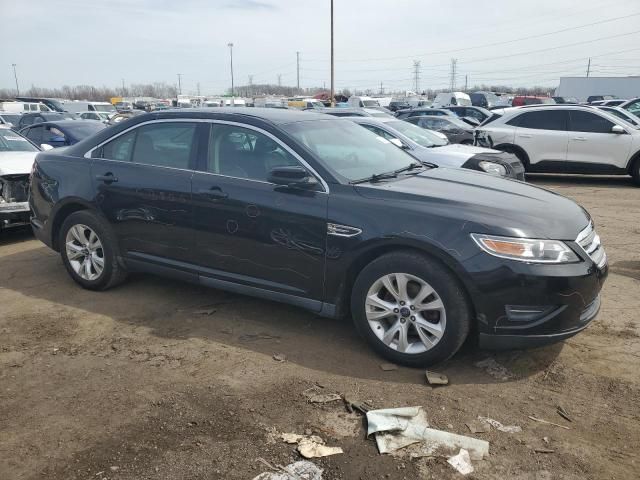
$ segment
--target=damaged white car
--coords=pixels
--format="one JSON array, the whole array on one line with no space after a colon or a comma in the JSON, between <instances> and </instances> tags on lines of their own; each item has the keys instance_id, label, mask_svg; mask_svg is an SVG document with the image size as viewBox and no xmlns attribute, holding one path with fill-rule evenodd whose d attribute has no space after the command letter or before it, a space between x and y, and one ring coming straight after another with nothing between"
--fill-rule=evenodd
<instances>
[{"instance_id":1,"label":"damaged white car","mask_svg":"<svg viewBox=\"0 0 640 480\"><path fill-rule=\"evenodd\" d=\"M28 224L30 219L30 211L28 202L29 182L30 173L34 162L35 157L40 150L26 138L8 128L0 127L0 231L8 227Z\"/></svg>"}]
</instances>

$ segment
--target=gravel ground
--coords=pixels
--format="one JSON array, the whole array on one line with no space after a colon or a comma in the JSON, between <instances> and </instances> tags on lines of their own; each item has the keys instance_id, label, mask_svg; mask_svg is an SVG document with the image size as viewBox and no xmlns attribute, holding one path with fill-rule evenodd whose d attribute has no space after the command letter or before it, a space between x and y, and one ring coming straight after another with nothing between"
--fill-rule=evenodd
<instances>
[{"instance_id":1,"label":"gravel ground","mask_svg":"<svg viewBox=\"0 0 640 480\"><path fill-rule=\"evenodd\" d=\"M523 428L521 433L492 432L473 435L491 442L489 459L474 463L476 470L468 479L632 479L640 472L640 318L640 191L625 177L534 176L528 180L575 199L591 212L608 253L611 273L604 290L601 314L585 332L561 344L528 351L495 353L480 351L469 342L454 359L436 368L451 379L447 387L431 388L425 384L423 370L404 368L383 372L381 362L358 337L349 322L324 320L296 308L149 276L134 276L118 289L101 293L86 292L72 283L56 254L43 246L24 230L0 234L0 479L250 479L267 469L258 459L281 465L301 459L292 447L278 439L278 432L315 433L332 446L341 446L345 454L313 460L324 470L324 479L438 479L461 478L442 458L413 460L378 454L374 442L366 439L362 416L347 413L342 402L309 404L301 392L315 385L368 402L377 407L423 406L433 427L471 436L465 424L481 415ZM509 371L509 378L496 378L473 364L490 356ZM530 415L559 424L568 429L529 420ZM556 414L560 405L571 415L572 423ZM273 359L274 353L286 356L284 363Z\"/></svg>"}]
</instances>

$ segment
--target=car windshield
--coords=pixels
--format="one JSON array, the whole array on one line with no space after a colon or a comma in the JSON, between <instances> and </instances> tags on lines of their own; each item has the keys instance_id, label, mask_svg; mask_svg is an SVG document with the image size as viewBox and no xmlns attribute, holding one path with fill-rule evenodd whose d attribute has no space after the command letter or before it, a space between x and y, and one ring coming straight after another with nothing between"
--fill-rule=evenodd
<instances>
[{"instance_id":1,"label":"car windshield","mask_svg":"<svg viewBox=\"0 0 640 480\"><path fill-rule=\"evenodd\" d=\"M79 140L80 140L92 135L105 128L104 124L97 122L84 121L80 122L77 122L73 125L66 126L66 130L74 137Z\"/></svg>"},{"instance_id":2,"label":"car windshield","mask_svg":"<svg viewBox=\"0 0 640 480\"><path fill-rule=\"evenodd\" d=\"M325 167L349 181L355 180L407 167L415 163L415 159L387 140L350 121L349 120L327 120L303 121L288 124L283 126L286 131L315 154L321 161Z\"/></svg>"},{"instance_id":3,"label":"car windshield","mask_svg":"<svg viewBox=\"0 0 640 480\"><path fill-rule=\"evenodd\" d=\"M93 105L96 111L103 112L115 112L115 108L112 104L107 105L95 104Z\"/></svg>"},{"instance_id":4,"label":"car windshield","mask_svg":"<svg viewBox=\"0 0 640 480\"><path fill-rule=\"evenodd\" d=\"M390 117L390 115L384 112L373 110L368 110L367 112L373 117L379 117L386 118Z\"/></svg>"},{"instance_id":5,"label":"car windshield","mask_svg":"<svg viewBox=\"0 0 640 480\"><path fill-rule=\"evenodd\" d=\"M361 100L363 107L378 107L380 106L377 100Z\"/></svg>"},{"instance_id":6,"label":"car windshield","mask_svg":"<svg viewBox=\"0 0 640 480\"><path fill-rule=\"evenodd\" d=\"M57 100L49 99L47 101L52 105L50 106L55 107L56 110L60 111L64 111L64 104Z\"/></svg>"},{"instance_id":7,"label":"car windshield","mask_svg":"<svg viewBox=\"0 0 640 480\"><path fill-rule=\"evenodd\" d=\"M11 130L2 128L4 129L0 129L0 152L32 152L39 150L31 144L28 140Z\"/></svg>"},{"instance_id":8,"label":"car windshield","mask_svg":"<svg viewBox=\"0 0 640 480\"><path fill-rule=\"evenodd\" d=\"M626 122L629 123L636 128L639 128L639 124L638 121L621 111L615 108L599 107L608 113L613 115Z\"/></svg>"},{"instance_id":9,"label":"car windshield","mask_svg":"<svg viewBox=\"0 0 640 480\"><path fill-rule=\"evenodd\" d=\"M447 145L448 141L435 134L428 130L426 130L410 123L403 121L392 121L385 124L400 132L413 141L422 146L428 148Z\"/></svg>"},{"instance_id":10,"label":"car windshield","mask_svg":"<svg viewBox=\"0 0 640 480\"><path fill-rule=\"evenodd\" d=\"M464 130L468 130L472 129L472 127L458 117L454 116L448 116L450 115L445 116L441 116L437 118L447 121L459 128ZM443 124L443 128L447 128L447 124Z\"/></svg>"}]
</instances>

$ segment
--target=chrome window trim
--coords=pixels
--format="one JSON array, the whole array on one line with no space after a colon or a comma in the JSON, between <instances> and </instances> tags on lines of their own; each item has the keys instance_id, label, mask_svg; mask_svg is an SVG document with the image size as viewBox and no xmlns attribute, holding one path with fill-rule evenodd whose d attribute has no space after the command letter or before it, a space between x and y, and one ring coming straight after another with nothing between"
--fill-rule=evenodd
<instances>
[{"instance_id":1,"label":"chrome window trim","mask_svg":"<svg viewBox=\"0 0 640 480\"><path fill-rule=\"evenodd\" d=\"M94 151L100 148L104 145L129 132L137 128L151 124L180 122L187 123L204 123L230 125L253 130L269 137L294 157L318 179L324 190L317 193L330 193L330 189L326 181L297 153L277 137L269 132L253 125L239 122L215 119L198 119L176 118L174 119L154 119L139 123L124 130L104 141L92 148L84 154L84 158L91 159ZM155 167L194 172L230 178L267 184L272 185L276 184L259 180L235 177L197 170L151 165L112 159L102 158L101 160L123 163L141 165L155 166Z\"/></svg>"}]
</instances>

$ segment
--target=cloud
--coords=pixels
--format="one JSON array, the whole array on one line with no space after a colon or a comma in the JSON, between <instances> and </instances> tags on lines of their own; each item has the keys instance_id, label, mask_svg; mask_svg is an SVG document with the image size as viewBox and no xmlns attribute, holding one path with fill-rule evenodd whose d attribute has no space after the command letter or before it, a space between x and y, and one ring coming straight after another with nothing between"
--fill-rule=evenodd
<instances>
[{"instance_id":1,"label":"cloud","mask_svg":"<svg viewBox=\"0 0 640 480\"><path fill-rule=\"evenodd\" d=\"M257 0L234 0L224 5L223 8L227 9L248 10L269 10L274 11L279 9L271 3L263 1Z\"/></svg>"}]
</instances>

